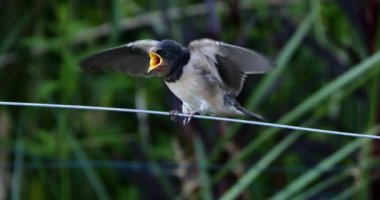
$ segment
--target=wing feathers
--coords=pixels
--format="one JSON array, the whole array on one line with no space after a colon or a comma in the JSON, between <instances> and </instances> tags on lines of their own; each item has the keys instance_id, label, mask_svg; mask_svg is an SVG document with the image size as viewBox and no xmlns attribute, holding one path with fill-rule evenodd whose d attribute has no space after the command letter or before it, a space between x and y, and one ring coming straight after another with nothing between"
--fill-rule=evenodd
<instances>
[{"instance_id":1,"label":"wing feathers","mask_svg":"<svg viewBox=\"0 0 380 200\"><path fill-rule=\"evenodd\" d=\"M206 66L211 67L210 71L217 77L221 78L221 82L224 87L229 94L236 96L240 93L245 79L247 74L264 73L271 68L270 62L264 57L257 53L248 49L228 44L221 42L208 39L199 39L201 40L196 40L190 43L189 46L191 53L201 53L210 60L214 61L214 65L208 65ZM211 68L217 68L216 70ZM217 75L214 71L217 71Z\"/></svg>"},{"instance_id":2,"label":"wing feathers","mask_svg":"<svg viewBox=\"0 0 380 200\"><path fill-rule=\"evenodd\" d=\"M191 54L196 54L202 57L203 62L207 62L201 65L208 69L221 84L228 94L236 96L240 93L247 74L264 73L271 68L270 62L266 58L251 50L221 42L208 39L199 39L191 42L188 46ZM149 66L149 59L148 50L157 45L158 41L154 40L139 40L125 45L106 50L85 58L80 64L83 69L91 71L117 71L136 76L150 76L146 73Z\"/></svg>"},{"instance_id":3,"label":"wing feathers","mask_svg":"<svg viewBox=\"0 0 380 200\"><path fill-rule=\"evenodd\" d=\"M224 43L220 42L219 43L220 53L221 51L225 58L231 59L229 60L234 63L244 72L248 74L255 74L255 73L259 74L264 73L271 69L271 65L269 61L263 56L251 50L244 48Z\"/></svg>"},{"instance_id":4,"label":"wing feathers","mask_svg":"<svg viewBox=\"0 0 380 200\"><path fill-rule=\"evenodd\" d=\"M246 75L243 71L242 72L238 66L229 60L224 57L218 56L217 54L216 58L217 58L216 68L217 66L220 75L225 84L229 86L225 88L228 90L228 94L233 94L233 96L237 96L238 94L241 90L243 84L246 77Z\"/></svg>"},{"instance_id":5,"label":"wing feathers","mask_svg":"<svg viewBox=\"0 0 380 200\"><path fill-rule=\"evenodd\" d=\"M80 65L82 69L89 71L116 71L136 76L148 76L148 74L146 73L149 66L149 56L147 52L149 49L157 44L157 41L153 40L139 40L128 44L113 48L97 53L86 58L81 61Z\"/></svg>"}]
</instances>

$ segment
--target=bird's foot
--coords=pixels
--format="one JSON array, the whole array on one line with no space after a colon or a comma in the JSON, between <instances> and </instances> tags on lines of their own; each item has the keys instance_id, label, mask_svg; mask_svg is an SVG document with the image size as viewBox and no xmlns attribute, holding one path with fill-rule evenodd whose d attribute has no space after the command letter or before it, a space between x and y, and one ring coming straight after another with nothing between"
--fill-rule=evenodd
<instances>
[{"instance_id":1,"label":"bird's foot","mask_svg":"<svg viewBox=\"0 0 380 200\"><path fill-rule=\"evenodd\" d=\"M190 122L191 118L189 117L185 117L183 121L183 125L186 125Z\"/></svg>"},{"instance_id":2,"label":"bird's foot","mask_svg":"<svg viewBox=\"0 0 380 200\"><path fill-rule=\"evenodd\" d=\"M171 110L169 113L170 119L174 121L176 121L178 117L178 111L176 110Z\"/></svg>"},{"instance_id":3,"label":"bird's foot","mask_svg":"<svg viewBox=\"0 0 380 200\"><path fill-rule=\"evenodd\" d=\"M196 112L191 112L189 116L188 117L184 117L186 118L183 120L183 125L185 125L189 124L192 118Z\"/></svg>"}]
</instances>

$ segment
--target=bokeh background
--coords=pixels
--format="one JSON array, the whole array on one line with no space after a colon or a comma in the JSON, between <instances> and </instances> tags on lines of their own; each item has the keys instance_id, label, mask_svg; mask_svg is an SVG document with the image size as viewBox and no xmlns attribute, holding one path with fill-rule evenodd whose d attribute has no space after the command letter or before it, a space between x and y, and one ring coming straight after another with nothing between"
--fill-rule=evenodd
<instances>
[{"instance_id":1,"label":"bokeh background","mask_svg":"<svg viewBox=\"0 0 380 200\"><path fill-rule=\"evenodd\" d=\"M226 1L164 0L155 1L139 0L52 0L1 0L0 5L0 101L33 102L133 108L167 111L180 108L181 104L158 78L147 79L135 78L121 74L87 74L77 67L80 59L92 53L139 39L174 39L185 45L194 39L206 37L256 50L273 61L274 69L267 74L249 76L238 99L245 107L266 117L269 122L367 134L379 134L380 113L379 88L380 59L379 46L379 0L354 1L350 0L230 0ZM380 199L379 141L366 139L315 133L298 132L276 128L195 119L187 126L171 121L168 116L81 110L0 106L0 199L243 199Z\"/></svg>"}]
</instances>

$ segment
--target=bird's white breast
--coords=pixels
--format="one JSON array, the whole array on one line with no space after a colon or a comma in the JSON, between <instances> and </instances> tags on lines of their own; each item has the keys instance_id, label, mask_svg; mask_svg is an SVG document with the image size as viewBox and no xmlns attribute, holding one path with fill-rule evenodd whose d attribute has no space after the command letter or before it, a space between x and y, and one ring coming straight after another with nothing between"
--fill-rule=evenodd
<instances>
[{"instance_id":1,"label":"bird's white breast","mask_svg":"<svg viewBox=\"0 0 380 200\"><path fill-rule=\"evenodd\" d=\"M177 81L173 82L165 82L169 89L185 104L189 106L191 110L203 113L216 113L224 104L223 93L219 85L207 79L204 72L205 68L199 67L199 63L200 64L205 62L199 62L199 58L193 57L192 56L190 64L184 66L182 75Z\"/></svg>"}]
</instances>

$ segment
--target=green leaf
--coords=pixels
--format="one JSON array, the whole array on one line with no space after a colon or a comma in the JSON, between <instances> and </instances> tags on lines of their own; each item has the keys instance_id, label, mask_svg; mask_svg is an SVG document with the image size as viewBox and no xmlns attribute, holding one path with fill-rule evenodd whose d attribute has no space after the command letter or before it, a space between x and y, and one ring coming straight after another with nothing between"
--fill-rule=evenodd
<instances>
[{"instance_id":1,"label":"green leaf","mask_svg":"<svg viewBox=\"0 0 380 200\"><path fill-rule=\"evenodd\" d=\"M213 199L212 197L210 184L210 180L209 176L207 172L208 166L206 157L204 149L200 138L198 137L200 136L196 136L194 141L195 145L196 159L197 157L198 167L200 175L199 181L202 193L202 199L206 200L210 200Z\"/></svg>"},{"instance_id":2,"label":"green leaf","mask_svg":"<svg viewBox=\"0 0 380 200\"><path fill-rule=\"evenodd\" d=\"M248 110L253 110L263 98L272 85L279 77L287 67L290 60L292 56L298 48L304 38L310 30L315 20L315 12L311 12L302 23L295 33L287 43L284 48L279 55L274 65L274 69L268 73L258 86L255 92L251 96L248 100L248 105L246 106ZM211 155L211 159L215 160L218 156L227 142L234 136L238 129L242 125L234 125L221 140L219 140L214 149Z\"/></svg>"},{"instance_id":3,"label":"green leaf","mask_svg":"<svg viewBox=\"0 0 380 200\"><path fill-rule=\"evenodd\" d=\"M104 200L110 199L109 194L108 194L104 185L98 176L95 170L91 164L89 163L89 159L84 151L81 146L71 134L67 134L67 139L71 146L73 150L74 154L77 158L81 167L83 170L89 181L91 186L92 186L99 199Z\"/></svg>"},{"instance_id":4,"label":"green leaf","mask_svg":"<svg viewBox=\"0 0 380 200\"><path fill-rule=\"evenodd\" d=\"M24 161L24 140L22 134L23 134L21 129L20 128L17 138L15 152L14 165L12 177L11 188L11 199L13 200L17 200L21 199L22 189L21 191L23 171Z\"/></svg>"},{"instance_id":5,"label":"green leaf","mask_svg":"<svg viewBox=\"0 0 380 200\"><path fill-rule=\"evenodd\" d=\"M282 200L291 198L295 194L300 191L320 176L326 171L345 158L359 148L364 144L369 141L369 139L363 138L358 138L343 147L339 150L334 153L330 156L327 157L323 160L316 166L305 173L288 185L282 190L274 195L274 196L269 199L273 200ZM375 127L368 131L369 134L377 133L380 129L380 127Z\"/></svg>"}]
</instances>

